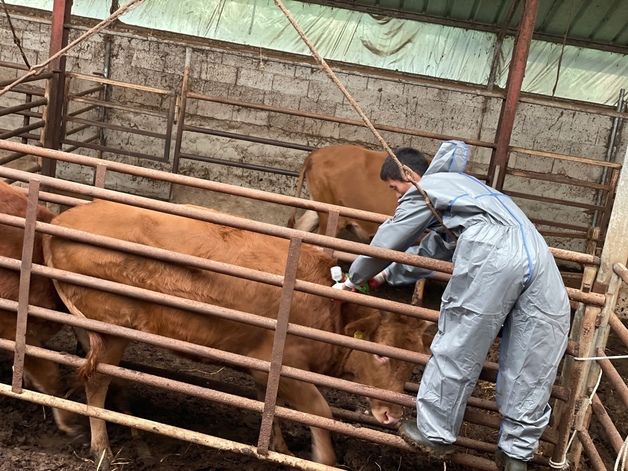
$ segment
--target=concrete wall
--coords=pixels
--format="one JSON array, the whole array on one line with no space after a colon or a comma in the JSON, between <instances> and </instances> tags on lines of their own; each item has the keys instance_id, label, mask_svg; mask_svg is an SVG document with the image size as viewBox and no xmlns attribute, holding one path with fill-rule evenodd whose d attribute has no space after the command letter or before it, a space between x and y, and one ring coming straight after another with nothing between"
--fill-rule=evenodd
<instances>
[{"instance_id":1,"label":"concrete wall","mask_svg":"<svg viewBox=\"0 0 628 471\"><path fill-rule=\"evenodd\" d=\"M236 100L353 119L359 118L334 84L306 58L283 55L205 41L192 44L191 90L200 94L221 96ZM372 120L377 123L493 142L502 100L421 85L411 78L373 71L368 72L347 66L333 66L339 77ZM349 142L378 148L376 140L366 128L194 100L189 100L186 124L319 147L340 142ZM598 159L604 158L612 124L612 118L530 104L520 104L511 145ZM181 38L168 35L161 37L138 37L141 32L117 32L112 36L111 79L179 92L186 55L186 45ZM307 152L232 139L185 132L181 151L188 153L298 171ZM181 173L233 184L293 195L296 178L188 160L182 160ZM28 18L22 15L12 18L31 62L42 61L47 55L50 27L46 19ZM599 168L513 154L510 164L519 169L556 173L572 177L597 181L601 174ZM590 203L595 192L566 185L509 177L505 188ZM67 70L87 74L102 73L105 54L103 35L91 39L69 54ZM530 217L586 225L591 217L583 210L519 200ZM162 157L164 150L163 140L111 130L106 130L107 145ZM111 95L114 102L165 114L172 98L116 87ZM165 118L112 109L107 118L112 124L164 133ZM161 198L168 198L169 186L113 175L108 182L124 190ZM439 144L438 140L387 132L383 134L392 146L411 145L433 155ZM108 158L169 171L173 163L104 154ZM483 172L491 156L487 149L472 148L472 171ZM59 176L85 181L91 180L91 170L61 165ZM20 63L17 47L0 48L0 60ZM552 245L584 250L583 242L554 239ZM0 20L0 37L3 45L12 44L5 19ZM625 126L619 137L621 145L617 155L623 156L628 140L628 132ZM88 88L94 84L73 80L72 90ZM1 106L14 104L8 96L0 98ZM94 134L92 129L79 134L79 138ZM84 31L72 31L73 39ZM86 150L81 153L96 155L95 151Z\"/></svg>"}]
</instances>

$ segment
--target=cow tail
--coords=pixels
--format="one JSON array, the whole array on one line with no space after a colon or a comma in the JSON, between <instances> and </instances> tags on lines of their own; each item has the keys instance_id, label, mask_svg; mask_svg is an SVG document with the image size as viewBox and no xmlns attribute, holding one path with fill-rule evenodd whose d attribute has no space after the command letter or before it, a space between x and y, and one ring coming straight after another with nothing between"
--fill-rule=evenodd
<instances>
[{"instance_id":1,"label":"cow tail","mask_svg":"<svg viewBox=\"0 0 628 471\"><path fill-rule=\"evenodd\" d=\"M100 357L104 349L104 341L103 336L95 332L78 329L76 335L78 339L84 339L87 334L89 347L82 342L84 348L88 348L88 352L85 360L77 372L78 376L85 381L95 372ZM87 318L82 312L68 297L59 284L57 280L52 280L61 299L68 309L71 314L83 318Z\"/></svg>"},{"instance_id":2,"label":"cow tail","mask_svg":"<svg viewBox=\"0 0 628 471\"><path fill-rule=\"evenodd\" d=\"M303 164L297 183L296 193L295 196L300 199L302 191L307 171L310 166L310 158L312 154L309 154L306 158ZM297 208L293 206L291 214L286 227L294 228L296 220L296 216Z\"/></svg>"},{"instance_id":3,"label":"cow tail","mask_svg":"<svg viewBox=\"0 0 628 471\"><path fill-rule=\"evenodd\" d=\"M79 369L77 373L83 381L87 381L92 374L96 371L100 356L104 348L104 340L102 336L93 332L87 332L89 339L90 348L85 361Z\"/></svg>"}]
</instances>

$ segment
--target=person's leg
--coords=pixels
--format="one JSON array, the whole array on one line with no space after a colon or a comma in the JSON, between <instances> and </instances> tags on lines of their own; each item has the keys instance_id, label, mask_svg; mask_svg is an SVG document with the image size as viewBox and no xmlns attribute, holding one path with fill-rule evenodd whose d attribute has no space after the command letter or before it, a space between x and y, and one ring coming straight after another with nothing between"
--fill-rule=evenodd
<instances>
[{"instance_id":1,"label":"person's leg","mask_svg":"<svg viewBox=\"0 0 628 471\"><path fill-rule=\"evenodd\" d=\"M453 275L443 296L437 334L431 346L432 356L425 369L417 396L417 426L421 434L434 443L454 443L460 427L468 398L473 391L488 351L503 323L523 288L524 263L517 263L508 246L500 246L502 240L511 237L516 228L490 226L477 235L477 240L459 241Z\"/></svg>"},{"instance_id":2,"label":"person's leg","mask_svg":"<svg viewBox=\"0 0 628 471\"><path fill-rule=\"evenodd\" d=\"M489 349L501 327L503 320L502 316L487 315L459 308L445 308L440 311L443 322L439 322L439 331L431 346L432 356L424 371L417 397L417 423L419 431L433 443L453 443L456 439L463 417L467 401L475 386Z\"/></svg>"},{"instance_id":3,"label":"person's leg","mask_svg":"<svg viewBox=\"0 0 628 471\"><path fill-rule=\"evenodd\" d=\"M497 383L497 403L503 418L500 430L498 447L508 456L520 460L527 461L532 458L541 435L549 422L551 408L548 403L558 366L566 347L569 327L569 301L558 271L552 259L550 264L543 266L539 276L535 278L516 303L504 327L500 349L500 368Z\"/></svg>"}]
</instances>

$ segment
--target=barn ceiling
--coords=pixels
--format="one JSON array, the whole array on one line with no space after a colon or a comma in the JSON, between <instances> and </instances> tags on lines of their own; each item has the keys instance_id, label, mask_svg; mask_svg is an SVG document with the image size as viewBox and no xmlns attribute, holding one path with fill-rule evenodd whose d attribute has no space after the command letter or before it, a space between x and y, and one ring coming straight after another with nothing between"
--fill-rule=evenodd
<instances>
[{"instance_id":1,"label":"barn ceiling","mask_svg":"<svg viewBox=\"0 0 628 471\"><path fill-rule=\"evenodd\" d=\"M590 47L628 54L628 0L539 0L535 31L535 38L556 42L561 42L586 47ZM523 10L523 0L329 0L300 0L306 3L314 3L377 14L438 23L485 31L497 31L506 26L506 32L515 33Z\"/></svg>"}]
</instances>

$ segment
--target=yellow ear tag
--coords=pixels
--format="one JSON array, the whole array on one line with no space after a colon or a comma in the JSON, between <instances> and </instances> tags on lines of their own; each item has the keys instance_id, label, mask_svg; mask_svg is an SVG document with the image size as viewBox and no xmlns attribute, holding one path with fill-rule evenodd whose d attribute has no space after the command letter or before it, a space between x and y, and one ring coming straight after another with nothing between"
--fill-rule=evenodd
<instances>
[{"instance_id":1,"label":"yellow ear tag","mask_svg":"<svg viewBox=\"0 0 628 471\"><path fill-rule=\"evenodd\" d=\"M354 332L353 337L357 339L364 339L364 332L359 330Z\"/></svg>"}]
</instances>

